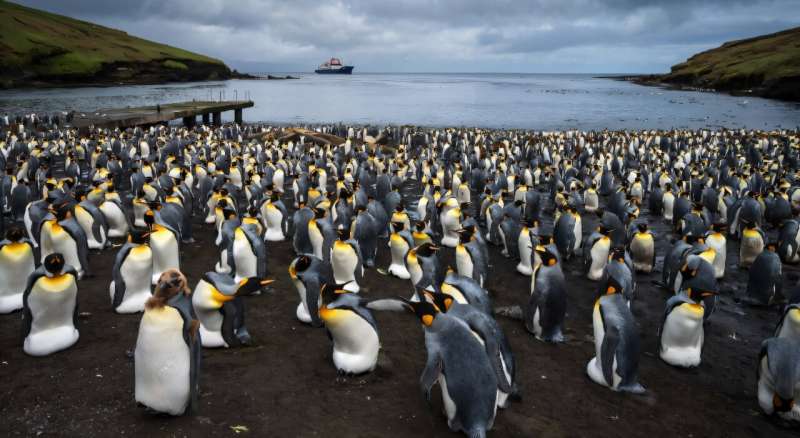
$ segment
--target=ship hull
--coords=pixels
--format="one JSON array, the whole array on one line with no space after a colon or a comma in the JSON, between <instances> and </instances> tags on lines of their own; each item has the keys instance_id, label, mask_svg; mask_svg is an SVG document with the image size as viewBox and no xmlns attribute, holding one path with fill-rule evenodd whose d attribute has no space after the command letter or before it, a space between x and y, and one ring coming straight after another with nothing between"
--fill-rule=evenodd
<instances>
[{"instance_id":1,"label":"ship hull","mask_svg":"<svg viewBox=\"0 0 800 438\"><path fill-rule=\"evenodd\" d=\"M319 69L315 70L315 73L320 74L351 74L353 70L354 66L344 66L344 67L336 69Z\"/></svg>"}]
</instances>

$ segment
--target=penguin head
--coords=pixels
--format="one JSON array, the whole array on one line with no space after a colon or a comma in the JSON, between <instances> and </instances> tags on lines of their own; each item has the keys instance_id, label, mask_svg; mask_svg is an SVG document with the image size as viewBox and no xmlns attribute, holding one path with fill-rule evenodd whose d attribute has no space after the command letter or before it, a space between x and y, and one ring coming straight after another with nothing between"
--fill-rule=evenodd
<instances>
[{"instance_id":1,"label":"penguin head","mask_svg":"<svg viewBox=\"0 0 800 438\"><path fill-rule=\"evenodd\" d=\"M616 278L612 276L608 276L608 279L603 290L602 288L599 293L602 295L606 295L621 294L623 290L623 287Z\"/></svg>"},{"instance_id":2,"label":"penguin head","mask_svg":"<svg viewBox=\"0 0 800 438\"><path fill-rule=\"evenodd\" d=\"M640 233L646 233L648 229L648 224L644 222L641 222L637 224L637 228Z\"/></svg>"},{"instance_id":3,"label":"penguin head","mask_svg":"<svg viewBox=\"0 0 800 438\"><path fill-rule=\"evenodd\" d=\"M152 227L152 226L155 222L155 215L153 211L154 210L147 210L144 215L143 219L145 223L148 227Z\"/></svg>"},{"instance_id":4,"label":"penguin head","mask_svg":"<svg viewBox=\"0 0 800 438\"><path fill-rule=\"evenodd\" d=\"M625 257L625 248L621 246L612 247L609 253L609 261L614 260L624 263Z\"/></svg>"},{"instance_id":5,"label":"penguin head","mask_svg":"<svg viewBox=\"0 0 800 438\"><path fill-rule=\"evenodd\" d=\"M261 279L260 277L249 277L241 280L238 285L237 289L235 293L236 296L245 296L250 295L255 292L264 287L274 282L274 280Z\"/></svg>"},{"instance_id":6,"label":"penguin head","mask_svg":"<svg viewBox=\"0 0 800 438\"><path fill-rule=\"evenodd\" d=\"M438 252L440 248L436 246L429 242L425 242L414 249L416 255L422 257L430 257L434 255Z\"/></svg>"},{"instance_id":7,"label":"penguin head","mask_svg":"<svg viewBox=\"0 0 800 438\"><path fill-rule=\"evenodd\" d=\"M461 243L465 244L471 241L474 234L474 227L470 225L470 226L465 227L456 231L459 235L460 244Z\"/></svg>"},{"instance_id":8,"label":"penguin head","mask_svg":"<svg viewBox=\"0 0 800 438\"><path fill-rule=\"evenodd\" d=\"M6 232L5 238L11 242L17 242L21 240L25 237L25 233L21 227L17 226L11 226Z\"/></svg>"},{"instance_id":9,"label":"penguin head","mask_svg":"<svg viewBox=\"0 0 800 438\"><path fill-rule=\"evenodd\" d=\"M61 221L67 219L71 216L71 208L68 202L64 202L57 206L51 210L57 221Z\"/></svg>"},{"instance_id":10,"label":"penguin head","mask_svg":"<svg viewBox=\"0 0 800 438\"><path fill-rule=\"evenodd\" d=\"M45 258L44 263L44 267L49 277L61 274L65 264L64 256L60 253L52 253Z\"/></svg>"},{"instance_id":11,"label":"penguin head","mask_svg":"<svg viewBox=\"0 0 800 438\"><path fill-rule=\"evenodd\" d=\"M308 269L312 262L312 259L307 255L300 255L289 267L289 273L292 278L296 278L298 273L301 273Z\"/></svg>"},{"instance_id":12,"label":"penguin head","mask_svg":"<svg viewBox=\"0 0 800 438\"><path fill-rule=\"evenodd\" d=\"M314 211L315 219L321 219L325 218L327 212L328 211L323 208L312 208L313 213Z\"/></svg>"},{"instance_id":13,"label":"penguin head","mask_svg":"<svg viewBox=\"0 0 800 438\"><path fill-rule=\"evenodd\" d=\"M555 266L558 262L558 257L552 251L552 250L545 246L541 245L537 245L534 249L541 259L544 266Z\"/></svg>"},{"instance_id":14,"label":"penguin head","mask_svg":"<svg viewBox=\"0 0 800 438\"><path fill-rule=\"evenodd\" d=\"M435 306L438 311L442 313L446 313L452 305L452 304L456 302L452 295L446 293L438 292L427 292L426 290L425 294L427 299Z\"/></svg>"},{"instance_id":15,"label":"penguin head","mask_svg":"<svg viewBox=\"0 0 800 438\"><path fill-rule=\"evenodd\" d=\"M149 230L139 228L135 228L130 231L129 242L136 244L144 244L148 243L150 234Z\"/></svg>"},{"instance_id":16,"label":"penguin head","mask_svg":"<svg viewBox=\"0 0 800 438\"><path fill-rule=\"evenodd\" d=\"M404 222L392 222L392 225L396 233L399 232L403 231L404 227Z\"/></svg>"},{"instance_id":17,"label":"penguin head","mask_svg":"<svg viewBox=\"0 0 800 438\"><path fill-rule=\"evenodd\" d=\"M422 232L424 231L426 227L426 223L423 221L419 221L415 223L415 227L418 232Z\"/></svg>"},{"instance_id":18,"label":"penguin head","mask_svg":"<svg viewBox=\"0 0 800 438\"><path fill-rule=\"evenodd\" d=\"M415 314L421 321L424 326L428 327L432 325L438 312L436 307L431 303L425 300L422 300L418 302L414 302L401 298L408 310Z\"/></svg>"}]
</instances>

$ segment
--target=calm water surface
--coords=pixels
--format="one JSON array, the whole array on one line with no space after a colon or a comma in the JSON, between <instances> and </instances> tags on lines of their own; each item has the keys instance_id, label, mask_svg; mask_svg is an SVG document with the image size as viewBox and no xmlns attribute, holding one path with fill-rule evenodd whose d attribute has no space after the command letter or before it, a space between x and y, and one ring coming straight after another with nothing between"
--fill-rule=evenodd
<instances>
[{"instance_id":1,"label":"calm water surface","mask_svg":"<svg viewBox=\"0 0 800 438\"><path fill-rule=\"evenodd\" d=\"M0 91L0 112L79 110L84 112L116 107L135 106L190 100L249 98L255 102L255 107L244 111L244 120L294 124L338 122L365 124L410 124L430 126L478 126L495 128L580 129L701 128L705 127L752 128L794 128L800 125L800 104L712 93L667 90L585 75L505 74L354 74L350 76L295 74L300 80L239 80L185 84ZM232 120L232 112L222 114L224 120Z\"/></svg>"}]
</instances>

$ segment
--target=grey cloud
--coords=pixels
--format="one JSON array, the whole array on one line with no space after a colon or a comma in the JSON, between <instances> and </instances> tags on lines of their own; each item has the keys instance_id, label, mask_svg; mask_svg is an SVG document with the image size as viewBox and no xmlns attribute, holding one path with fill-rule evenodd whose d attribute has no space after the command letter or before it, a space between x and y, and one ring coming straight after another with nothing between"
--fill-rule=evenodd
<instances>
[{"instance_id":1,"label":"grey cloud","mask_svg":"<svg viewBox=\"0 0 800 438\"><path fill-rule=\"evenodd\" d=\"M800 0L676 0L670 1L648 0L393 0L288 1L270 0L149 0L135 1L73 0L69 1L21 0L24 4L120 28L130 33L214 56L233 64L252 65L262 62L308 70L327 56L338 55L357 64L358 71L445 71L449 70L472 71L591 71L663 71L696 51L716 46L725 41L776 31L800 24Z\"/></svg>"}]
</instances>

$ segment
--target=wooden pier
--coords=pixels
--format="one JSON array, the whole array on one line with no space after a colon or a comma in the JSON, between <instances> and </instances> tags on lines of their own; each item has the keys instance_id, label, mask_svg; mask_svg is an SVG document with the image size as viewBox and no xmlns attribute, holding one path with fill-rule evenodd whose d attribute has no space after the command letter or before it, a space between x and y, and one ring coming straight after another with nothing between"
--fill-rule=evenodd
<instances>
[{"instance_id":1,"label":"wooden pier","mask_svg":"<svg viewBox=\"0 0 800 438\"><path fill-rule=\"evenodd\" d=\"M222 125L221 112L234 110L234 122L242 124L242 109L255 106L253 101L191 101L165 104L157 106L134 107L111 109L102 109L89 113L75 113L72 120L72 125L77 128L84 129L94 126L100 128L123 128L167 123L172 120L182 119L184 124L190 127L195 125L198 116L202 116L202 120L204 124Z\"/></svg>"}]
</instances>

